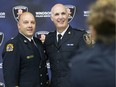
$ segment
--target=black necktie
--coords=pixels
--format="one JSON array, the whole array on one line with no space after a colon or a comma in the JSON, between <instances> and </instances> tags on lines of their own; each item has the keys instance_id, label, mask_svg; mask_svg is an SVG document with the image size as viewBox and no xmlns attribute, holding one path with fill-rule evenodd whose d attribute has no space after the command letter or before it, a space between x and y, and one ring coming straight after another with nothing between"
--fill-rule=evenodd
<instances>
[{"instance_id":1,"label":"black necktie","mask_svg":"<svg viewBox=\"0 0 116 87\"><path fill-rule=\"evenodd\" d=\"M58 42L57 42L58 44L58 46L61 40L62 35L60 34L58 34Z\"/></svg>"},{"instance_id":2,"label":"black necktie","mask_svg":"<svg viewBox=\"0 0 116 87\"><path fill-rule=\"evenodd\" d=\"M31 42L35 47L36 45L33 39L31 39Z\"/></svg>"},{"instance_id":3,"label":"black necktie","mask_svg":"<svg viewBox=\"0 0 116 87\"><path fill-rule=\"evenodd\" d=\"M31 43L34 44L33 38L32 40L31 38Z\"/></svg>"},{"instance_id":4,"label":"black necktie","mask_svg":"<svg viewBox=\"0 0 116 87\"><path fill-rule=\"evenodd\" d=\"M32 38L31 40L31 44L33 51L38 52L38 48L34 40Z\"/></svg>"}]
</instances>

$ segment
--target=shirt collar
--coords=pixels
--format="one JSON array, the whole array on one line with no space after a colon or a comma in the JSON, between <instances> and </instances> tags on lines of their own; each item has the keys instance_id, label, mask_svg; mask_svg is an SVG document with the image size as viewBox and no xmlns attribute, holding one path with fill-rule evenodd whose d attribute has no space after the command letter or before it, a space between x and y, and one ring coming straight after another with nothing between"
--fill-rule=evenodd
<instances>
[{"instance_id":1,"label":"shirt collar","mask_svg":"<svg viewBox=\"0 0 116 87\"><path fill-rule=\"evenodd\" d=\"M29 40L31 42L32 39L33 41L33 37L31 38L28 37L23 34L24 33L19 32L19 33Z\"/></svg>"},{"instance_id":2,"label":"shirt collar","mask_svg":"<svg viewBox=\"0 0 116 87\"><path fill-rule=\"evenodd\" d=\"M63 35L62 36L62 38L69 27L69 24L66 29L61 33L60 33L57 31L57 37L58 35L59 34Z\"/></svg>"}]
</instances>

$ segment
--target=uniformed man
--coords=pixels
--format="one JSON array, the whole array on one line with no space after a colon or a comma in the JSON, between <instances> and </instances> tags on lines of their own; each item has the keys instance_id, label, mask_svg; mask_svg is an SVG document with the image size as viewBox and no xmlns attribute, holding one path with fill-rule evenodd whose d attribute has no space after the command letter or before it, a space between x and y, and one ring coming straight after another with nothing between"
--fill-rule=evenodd
<instances>
[{"instance_id":1,"label":"uniformed man","mask_svg":"<svg viewBox=\"0 0 116 87\"><path fill-rule=\"evenodd\" d=\"M69 14L67 8L62 4L57 4L53 6L51 10L51 19L54 23L56 27L56 31L52 32L50 32L47 36L45 40L45 47L46 53L50 62L51 70L51 87L70 87L70 76L68 74L69 70L70 71L68 67L68 64L71 58L70 56L72 55L75 50L79 50L81 48L85 46L85 43L83 39L83 34L85 33L84 31L75 29L70 26L69 27L68 20Z\"/></svg>"},{"instance_id":2,"label":"uniformed man","mask_svg":"<svg viewBox=\"0 0 116 87\"><path fill-rule=\"evenodd\" d=\"M48 81L47 83L48 79L46 64L46 60L44 56L44 52L41 41L33 36L35 31L36 23L34 16L30 12L26 12L22 14L19 19L18 26L19 33L18 34L15 38L8 41L5 45L2 56L3 60L3 70L5 85L7 87L47 87Z\"/></svg>"}]
</instances>

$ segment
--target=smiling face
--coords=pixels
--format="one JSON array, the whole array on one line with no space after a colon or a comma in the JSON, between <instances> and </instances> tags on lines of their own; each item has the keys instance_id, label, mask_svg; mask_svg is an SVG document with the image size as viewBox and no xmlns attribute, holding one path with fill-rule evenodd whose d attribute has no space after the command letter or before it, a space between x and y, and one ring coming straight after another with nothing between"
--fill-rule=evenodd
<instances>
[{"instance_id":1,"label":"smiling face","mask_svg":"<svg viewBox=\"0 0 116 87\"><path fill-rule=\"evenodd\" d=\"M36 24L34 16L30 13L28 12L24 12L26 13L23 13L20 17L18 24L18 26L19 32L20 32L26 36L27 37L31 38L33 35L35 31Z\"/></svg>"},{"instance_id":2,"label":"smiling face","mask_svg":"<svg viewBox=\"0 0 116 87\"><path fill-rule=\"evenodd\" d=\"M67 11L67 9L64 5L60 4L57 4L54 6L53 7L51 10L51 19L54 23L56 27L58 30L58 31L62 31L66 29L68 25L68 19L69 15Z\"/></svg>"}]
</instances>

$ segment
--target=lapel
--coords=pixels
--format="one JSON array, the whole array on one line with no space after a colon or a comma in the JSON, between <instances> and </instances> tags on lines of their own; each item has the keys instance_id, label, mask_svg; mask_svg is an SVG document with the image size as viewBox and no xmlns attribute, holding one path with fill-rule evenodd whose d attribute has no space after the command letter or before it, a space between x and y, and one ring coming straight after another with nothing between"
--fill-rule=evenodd
<instances>
[{"instance_id":1,"label":"lapel","mask_svg":"<svg viewBox=\"0 0 116 87\"><path fill-rule=\"evenodd\" d=\"M57 42L56 31L53 33L52 39L51 39L54 43L55 47L59 47L57 46Z\"/></svg>"},{"instance_id":2,"label":"lapel","mask_svg":"<svg viewBox=\"0 0 116 87\"><path fill-rule=\"evenodd\" d=\"M65 33L62 39L59 44L58 48L60 48L62 44L71 38L72 33L72 29L69 25L69 27Z\"/></svg>"},{"instance_id":3,"label":"lapel","mask_svg":"<svg viewBox=\"0 0 116 87\"><path fill-rule=\"evenodd\" d=\"M24 44L31 50L33 50L33 49L28 39L21 34L19 33L18 35L20 39L20 41Z\"/></svg>"},{"instance_id":4,"label":"lapel","mask_svg":"<svg viewBox=\"0 0 116 87\"><path fill-rule=\"evenodd\" d=\"M57 45L57 41L56 32L56 30L53 37L54 42L56 47L59 47Z\"/></svg>"},{"instance_id":5,"label":"lapel","mask_svg":"<svg viewBox=\"0 0 116 87\"><path fill-rule=\"evenodd\" d=\"M34 39L36 46L38 50L38 54L39 52L42 60L44 57L44 51L42 47L42 43L38 43L40 42L36 40L39 40L34 37Z\"/></svg>"},{"instance_id":6,"label":"lapel","mask_svg":"<svg viewBox=\"0 0 116 87\"><path fill-rule=\"evenodd\" d=\"M18 36L20 39L21 43L25 44L29 49L33 51L33 48L29 40L19 33ZM42 48L42 44L39 43L39 41L36 41L39 39L35 39L35 38L34 36L34 40L36 44L37 47L36 47L38 51L39 54L40 52L41 59L44 59L44 50Z\"/></svg>"}]
</instances>

